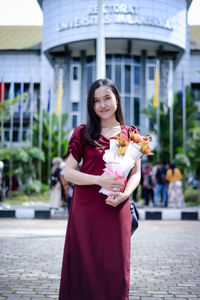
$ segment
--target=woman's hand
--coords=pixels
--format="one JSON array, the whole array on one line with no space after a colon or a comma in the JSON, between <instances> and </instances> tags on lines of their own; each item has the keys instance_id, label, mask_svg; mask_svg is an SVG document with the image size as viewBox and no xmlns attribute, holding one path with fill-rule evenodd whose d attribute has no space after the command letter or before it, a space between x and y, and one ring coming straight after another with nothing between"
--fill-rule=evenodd
<instances>
[{"instance_id":1,"label":"woman's hand","mask_svg":"<svg viewBox=\"0 0 200 300\"><path fill-rule=\"evenodd\" d=\"M98 181L98 185L99 185L104 188L110 191L117 192L118 192L124 188L124 184L125 178L124 178L120 176L112 176L104 172L100 177L99 175Z\"/></svg>"},{"instance_id":2,"label":"woman's hand","mask_svg":"<svg viewBox=\"0 0 200 300\"><path fill-rule=\"evenodd\" d=\"M105 203L111 206L115 207L117 206L128 198L128 195L124 194L126 193L118 192L113 192L109 193L109 194L105 201L107 202Z\"/></svg>"}]
</instances>

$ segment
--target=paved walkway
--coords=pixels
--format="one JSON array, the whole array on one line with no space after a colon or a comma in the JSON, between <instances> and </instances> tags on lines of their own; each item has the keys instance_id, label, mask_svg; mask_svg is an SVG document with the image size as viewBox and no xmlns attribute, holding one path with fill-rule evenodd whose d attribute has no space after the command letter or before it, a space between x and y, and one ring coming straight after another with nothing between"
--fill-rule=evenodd
<instances>
[{"instance_id":1,"label":"paved walkway","mask_svg":"<svg viewBox=\"0 0 200 300\"><path fill-rule=\"evenodd\" d=\"M139 229L135 233L132 238L131 270L130 293L130 300L169 300L173 299L186 300L191 300L200 299L200 233L198 221L140 221ZM40 300L57 299L59 284L62 255L66 228L66 221L62 220L34 220L0 219L0 300L4 299L13 300L29 300L36 299Z\"/></svg>"}]
</instances>

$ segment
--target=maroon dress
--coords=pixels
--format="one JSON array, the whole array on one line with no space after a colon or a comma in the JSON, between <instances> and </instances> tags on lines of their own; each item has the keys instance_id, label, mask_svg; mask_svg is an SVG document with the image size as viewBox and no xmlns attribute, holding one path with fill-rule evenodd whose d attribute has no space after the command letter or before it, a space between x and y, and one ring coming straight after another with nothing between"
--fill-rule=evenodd
<instances>
[{"instance_id":1,"label":"maroon dress","mask_svg":"<svg viewBox=\"0 0 200 300\"><path fill-rule=\"evenodd\" d=\"M106 195L99 193L100 186L96 185L75 185L69 217L65 243L60 286L59 300L129 300L130 254L131 220L129 199L128 199L116 207L108 206L105 201ZM74 131L69 143L68 154L71 153L78 163L83 159L80 171L88 174L97 175L101 175L105 166L103 159L104 150L109 148L109 139L101 135L99 141L104 148L91 146L86 143L84 133L85 129L85 125L79 125ZM127 127L121 125L121 131L120 135L128 140L128 132ZM131 126L132 130L138 131L134 126Z\"/></svg>"}]
</instances>

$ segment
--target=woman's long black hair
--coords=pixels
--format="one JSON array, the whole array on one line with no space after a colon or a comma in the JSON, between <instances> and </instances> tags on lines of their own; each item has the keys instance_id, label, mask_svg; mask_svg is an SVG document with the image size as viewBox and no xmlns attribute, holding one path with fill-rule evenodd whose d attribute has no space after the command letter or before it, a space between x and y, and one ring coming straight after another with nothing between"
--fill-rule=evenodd
<instances>
[{"instance_id":1,"label":"woman's long black hair","mask_svg":"<svg viewBox=\"0 0 200 300\"><path fill-rule=\"evenodd\" d=\"M175 163L170 163L170 168L172 171L173 176L174 174L174 170L176 167Z\"/></svg>"},{"instance_id":2,"label":"woman's long black hair","mask_svg":"<svg viewBox=\"0 0 200 300\"><path fill-rule=\"evenodd\" d=\"M99 79L94 82L93 82L88 91L87 102L87 111L88 115L87 120L85 131L85 134L86 140L90 145L95 146L99 145L98 141L100 137L101 131L101 124L100 119L96 114L94 110L94 94L96 89L103 86L111 90L114 94L116 98L117 104L117 109L115 113L116 117L116 119L120 124L124 125L123 116L119 92L117 88L113 82L109 79Z\"/></svg>"}]
</instances>

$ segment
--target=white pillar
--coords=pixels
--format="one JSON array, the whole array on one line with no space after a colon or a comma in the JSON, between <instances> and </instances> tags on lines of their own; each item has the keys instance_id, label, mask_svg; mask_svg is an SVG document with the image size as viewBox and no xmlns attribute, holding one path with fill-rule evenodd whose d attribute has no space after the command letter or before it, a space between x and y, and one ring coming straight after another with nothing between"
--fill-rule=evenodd
<instances>
[{"instance_id":1,"label":"white pillar","mask_svg":"<svg viewBox=\"0 0 200 300\"><path fill-rule=\"evenodd\" d=\"M169 62L169 67L168 84L168 105L170 109L170 162L174 161L173 160L173 148L174 126L174 100L173 83L173 62L171 59Z\"/></svg>"},{"instance_id":2,"label":"white pillar","mask_svg":"<svg viewBox=\"0 0 200 300\"><path fill-rule=\"evenodd\" d=\"M97 79L104 78L105 78L105 44L104 29L104 25L103 6L103 0L98 0L98 19L97 46L96 61L97 69L96 67L97 72L96 75Z\"/></svg>"}]
</instances>

